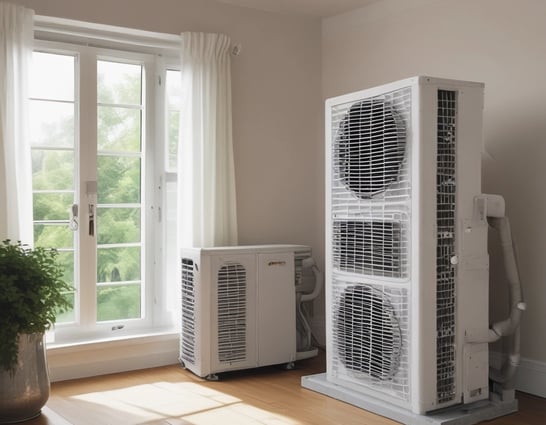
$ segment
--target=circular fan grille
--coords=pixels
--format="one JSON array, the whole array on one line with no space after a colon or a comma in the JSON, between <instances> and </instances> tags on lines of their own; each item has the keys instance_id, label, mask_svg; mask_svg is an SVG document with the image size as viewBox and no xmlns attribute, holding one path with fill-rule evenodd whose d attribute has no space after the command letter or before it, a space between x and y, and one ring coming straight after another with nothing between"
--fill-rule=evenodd
<instances>
[{"instance_id":1,"label":"circular fan grille","mask_svg":"<svg viewBox=\"0 0 546 425\"><path fill-rule=\"evenodd\" d=\"M340 359L347 369L373 377L384 381L392 378L398 368L401 349L401 332L392 307L388 301L381 293L365 285L347 287L341 297L336 311L335 326L337 351Z\"/></svg>"},{"instance_id":2,"label":"circular fan grille","mask_svg":"<svg viewBox=\"0 0 546 425\"><path fill-rule=\"evenodd\" d=\"M339 172L342 180L346 187L361 198L369 198L385 190L392 182L396 180L400 170L405 148L405 129L403 121L391 103L384 100L375 98L355 103L349 110L340 123L339 130L336 140L336 157Z\"/></svg>"}]
</instances>

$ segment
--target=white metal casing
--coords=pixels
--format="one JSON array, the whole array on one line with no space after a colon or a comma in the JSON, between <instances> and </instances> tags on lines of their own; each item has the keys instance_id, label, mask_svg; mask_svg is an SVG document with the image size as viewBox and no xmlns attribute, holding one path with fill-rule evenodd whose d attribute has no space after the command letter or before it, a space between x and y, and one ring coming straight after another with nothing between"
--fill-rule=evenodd
<instances>
[{"instance_id":1,"label":"white metal casing","mask_svg":"<svg viewBox=\"0 0 546 425\"><path fill-rule=\"evenodd\" d=\"M357 394L382 399L420 414L459 403L467 403L488 398L488 345L466 343L470 335L486 335L488 328L488 279L487 222L477 198L481 195L481 169L483 84L425 77L415 77L382 86L326 100L326 260L327 380L352 390ZM343 112L362 100L385 98L405 111L396 119L404 122L405 146L403 162L397 179L382 192L365 199L356 195L348 185L340 184L339 159L335 144L341 130ZM438 295L437 287L438 211L437 178L438 146L438 95L443 90L454 93L456 106L455 125L455 188L454 252L450 260L453 266L455 291L454 313L453 360L453 395L440 400L437 390L441 377L437 369L439 358L437 319ZM393 361L390 374L368 376L353 365L347 367L347 352L339 343L340 306L346 308L346 293L362 286L374 297L392 303L387 312L397 326L396 333L400 335L398 365ZM339 222L351 231L361 221L367 220L400 223L401 255L399 276L375 276L373 271L341 269L336 246L339 242ZM358 339L361 329L353 330L351 337ZM350 361L363 353L352 351ZM391 343L399 340L391 336Z\"/></svg>"},{"instance_id":2,"label":"white metal casing","mask_svg":"<svg viewBox=\"0 0 546 425\"><path fill-rule=\"evenodd\" d=\"M181 253L182 269L182 329L180 351L180 359L189 370L201 377L223 372L292 362L296 360L295 258L311 257L310 247L298 245L261 245L249 246L182 249ZM223 286L219 283L226 277L233 280ZM233 291L226 299L226 291Z\"/></svg>"}]
</instances>

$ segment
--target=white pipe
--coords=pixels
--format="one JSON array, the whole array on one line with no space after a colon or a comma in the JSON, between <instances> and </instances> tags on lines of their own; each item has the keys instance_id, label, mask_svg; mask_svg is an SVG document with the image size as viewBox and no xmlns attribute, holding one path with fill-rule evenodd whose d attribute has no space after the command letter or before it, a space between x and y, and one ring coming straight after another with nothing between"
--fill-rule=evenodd
<instances>
[{"instance_id":1,"label":"white pipe","mask_svg":"<svg viewBox=\"0 0 546 425\"><path fill-rule=\"evenodd\" d=\"M518 329L522 312L526 309L526 305L523 299L522 291L511 233L509 221L507 217L490 217L489 222L492 227L498 230L504 255L505 270L509 286L510 300L510 316L506 319L492 324L489 331L488 342L494 342L504 336L511 335Z\"/></svg>"},{"instance_id":2,"label":"white pipe","mask_svg":"<svg viewBox=\"0 0 546 425\"><path fill-rule=\"evenodd\" d=\"M508 360L501 372L504 378L503 387L506 390L515 389L515 375L516 371L520 364L520 327L515 331L512 343L512 349L509 355Z\"/></svg>"},{"instance_id":3,"label":"white pipe","mask_svg":"<svg viewBox=\"0 0 546 425\"><path fill-rule=\"evenodd\" d=\"M297 347L299 351L306 351L311 349L312 343L312 332L311 328L303 311L303 307L301 301L301 294L297 294L296 309L299 324L303 327L303 331L301 335L302 339L304 339L301 347Z\"/></svg>"},{"instance_id":4,"label":"white pipe","mask_svg":"<svg viewBox=\"0 0 546 425\"><path fill-rule=\"evenodd\" d=\"M508 358L502 366L501 370L497 370L492 368L490 370L490 376L491 380L500 384L504 390L511 390L515 388L515 373L520 364L520 327L514 333L512 344L510 351L508 354Z\"/></svg>"}]
</instances>

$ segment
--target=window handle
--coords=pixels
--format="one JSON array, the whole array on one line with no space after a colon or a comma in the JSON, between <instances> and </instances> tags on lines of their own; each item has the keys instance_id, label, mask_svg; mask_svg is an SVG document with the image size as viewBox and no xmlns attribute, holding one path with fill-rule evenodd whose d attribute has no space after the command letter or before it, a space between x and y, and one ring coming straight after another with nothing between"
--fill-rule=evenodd
<instances>
[{"instance_id":1,"label":"window handle","mask_svg":"<svg viewBox=\"0 0 546 425\"><path fill-rule=\"evenodd\" d=\"M88 210L89 218L89 236L94 236L95 234L95 205L93 204L89 204Z\"/></svg>"},{"instance_id":2,"label":"window handle","mask_svg":"<svg viewBox=\"0 0 546 425\"><path fill-rule=\"evenodd\" d=\"M69 227L72 231L77 231L79 226L78 219L78 204L73 204L71 208L70 216Z\"/></svg>"}]
</instances>

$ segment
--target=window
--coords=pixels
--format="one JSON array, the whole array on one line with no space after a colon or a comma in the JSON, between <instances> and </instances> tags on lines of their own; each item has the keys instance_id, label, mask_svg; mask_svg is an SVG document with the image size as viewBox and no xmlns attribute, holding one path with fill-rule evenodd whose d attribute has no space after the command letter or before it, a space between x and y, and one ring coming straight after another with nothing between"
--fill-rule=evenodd
<instances>
[{"instance_id":1,"label":"window","mask_svg":"<svg viewBox=\"0 0 546 425\"><path fill-rule=\"evenodd\" d=\"M66 295L75 304L72 310L58 317L55 336L59 341L119 335L172 325L174 278L172 253L170 271L166 274L166 262L161 255L161 251L172 252L176 240L171 237L176 232L164 230L168 220L172 226L172 194L166 195L176 184L176 149L178 137L179 71L165 66L166 61L154 55L60 43L39 42L33 56L31 91L31 137L33 180L34 245L58 248L67 280L75 289ZM163 220L161 210L169 211L171 216Z\"/></svg>"}]
</instances>

